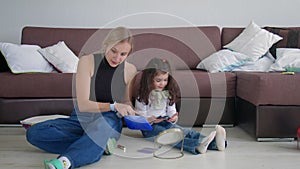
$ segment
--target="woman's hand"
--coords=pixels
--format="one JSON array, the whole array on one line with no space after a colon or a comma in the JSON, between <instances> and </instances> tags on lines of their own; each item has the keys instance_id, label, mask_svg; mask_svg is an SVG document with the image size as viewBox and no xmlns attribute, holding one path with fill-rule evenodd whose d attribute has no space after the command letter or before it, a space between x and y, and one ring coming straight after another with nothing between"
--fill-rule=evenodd
<instances>
[{"instance_id":1,"label":"woman's hand","mask_svg":"<svg viewBox=\"0 0 300 169\"><path fill-rule=\"evenodd\" d=\"M119 103L115 103L115 109L122 117L125 116L131 115L135 115L136 113L130 105Z\"/></svg>"}]
</instances>

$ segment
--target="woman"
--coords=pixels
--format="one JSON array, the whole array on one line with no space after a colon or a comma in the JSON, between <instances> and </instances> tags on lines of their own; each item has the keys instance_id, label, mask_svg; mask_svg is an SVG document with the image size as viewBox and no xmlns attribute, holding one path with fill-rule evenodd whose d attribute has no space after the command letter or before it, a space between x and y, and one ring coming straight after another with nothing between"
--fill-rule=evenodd
<instances>
[{"instance_id":1,"label":"woman","mask_svg":"<svg viewBox=\"0 0 300 169\"><path fill-rule=\"evenodd\" d=\"M45 160L44 164L46 169L64 169L75 168L99 161L105 151L107 143L110 138L118 139L122 130L122 123L121 116L134 115L135 111L132 108L129 97L130 81L136 75L136 70L135 66L125 61L132 50L133 44L133 39L129 30L123 27L119 27L112 30L103 41L103 45L100 53L83 56L79 62L75 80L75 84L77 103L70 117L66 119L60 119L50 120L40 123L34 125L27 130L27 140L32 144L48 152L60 154L57 159L53 159L49 161Z\"/></svg>"}]
</instances>

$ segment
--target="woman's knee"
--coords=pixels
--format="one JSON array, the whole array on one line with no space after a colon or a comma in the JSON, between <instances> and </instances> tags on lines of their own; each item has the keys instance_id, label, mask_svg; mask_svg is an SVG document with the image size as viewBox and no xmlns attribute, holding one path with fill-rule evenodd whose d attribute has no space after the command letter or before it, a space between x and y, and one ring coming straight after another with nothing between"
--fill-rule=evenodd
<instances>
[{"instance_id":1,"label":"woman's knee","mask_svg":"<svg viewBox=\"0 0 300 169\"><path fill-rule=\"evenodd\" d=\"M46 138L50 137L49 136L49 132L48 130L50 129L48 125L44 122L42 123L38 123L33 125L27 129L26 134L26 138L28 142L34 145L38 144L40 142Z\"/></svg>"},{"instance_id":2,"label":"woman's knee","mask_svg":"<svg viewBox=\"0 0 300 169\"><path fill-rule=\"evenodd\" d=\"M31 126L31 127L27 129L26 134L26 138L28 142L34 145L39 142L38 139L40 138L39 135L40 132L38 131L37 127L33 126Z\"/></svg>"}]
</instances>

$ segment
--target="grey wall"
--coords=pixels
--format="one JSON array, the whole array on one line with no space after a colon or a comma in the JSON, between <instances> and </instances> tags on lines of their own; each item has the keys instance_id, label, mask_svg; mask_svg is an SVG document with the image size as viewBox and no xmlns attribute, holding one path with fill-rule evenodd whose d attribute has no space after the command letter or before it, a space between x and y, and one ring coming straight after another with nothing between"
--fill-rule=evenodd
<instances>
[{"instance_id":1,"label":"grey wall","mask_svg":"<svg viewBox=\"0 0 300 169\"><path fill-rule=\"evenodd\" d=\"M22 28L27 25L40 26L65 27L112 27L120 25L130 27L161 27L184 26L216 25L220 27L235 26L245 26L252 20L261 26L300 26L300 0L204 0L107 0L0 0L1 4L0 9L0 27L0 41L5 42L20 43L20 37Z\"/></svg>"}]
</instances>

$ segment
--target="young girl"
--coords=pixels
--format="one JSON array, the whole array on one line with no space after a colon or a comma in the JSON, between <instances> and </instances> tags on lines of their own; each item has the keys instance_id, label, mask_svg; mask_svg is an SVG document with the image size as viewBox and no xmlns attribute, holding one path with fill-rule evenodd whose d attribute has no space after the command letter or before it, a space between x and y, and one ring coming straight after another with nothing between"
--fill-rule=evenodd
<instances>
[{"instance_id":1,"label":"young girl","mask_svg":"<svg viewBox=\"0 0 300 169\"><path fill-rule=\"evenodd\" d=\"M143 71L140 84L140 87L138 91L138 97L135 102L135 107L137 112L142 115L146 117L148 121L152 124L153 130L147 131L142 130L143 137L153 140L158 134L167 129L173 128L177 128L181 129L185 133L183 149L194 154L200 154L206 153L207 149L223 151L227 145L226 138L226 132L224 128L218 125L215 127L215 131L211 132L207 137L203 135L197 131L189 129L184 128L176 124L178 119L178 115L175 104L179 96L179 88L177 84L170 74L171 70L170 65L168 61L163 59L153 58L148 64L145 70ZM179 143L174 147L181 148L181 143Z\"/></svg>"}]
</instances>

